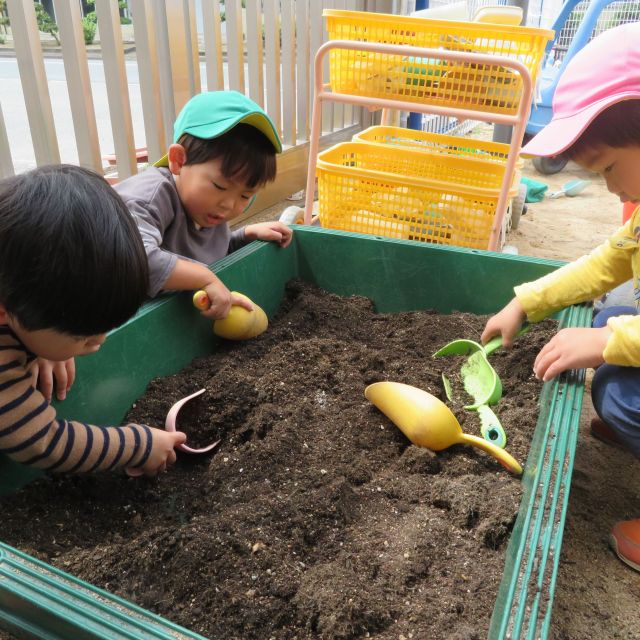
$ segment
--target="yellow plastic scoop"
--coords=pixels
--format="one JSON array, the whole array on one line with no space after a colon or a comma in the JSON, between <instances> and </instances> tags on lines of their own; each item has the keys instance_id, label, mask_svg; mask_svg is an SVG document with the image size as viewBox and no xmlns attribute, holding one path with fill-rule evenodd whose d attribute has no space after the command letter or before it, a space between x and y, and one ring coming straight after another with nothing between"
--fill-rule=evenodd
<instances>
[{"instance_id":1,"label":"yellow plastic scoop","mask_svg":"<svg viewBox=\"0 0 640 640\"><path fill-rule=\"evenodd\" d=\"M476 447L495 457L506 469L515 474L522 474L522 467L509 453L486 440L463 432L461 427L455 416L446 405L434 396L421 389L401 383L385 381L372 384L365 389L365 397L386 415L414 444L436 451L445 449L455 444L468 444Z\"/></svg>"},{"instance_id":2,"label":"yellow plastic scoop","mask_svg":"<svg viewBox=\"0 0 640 640\"><path fill-rule=\"evenodd\" d=\"M237 305L233 305L228 315L224 318L215 320L213 326L213 332L220 337L232 340L243 340L256 337L265 331L268 326L268 319L263 309L243 294L236 292L231 293L247 300L254 306L251 311ZM193 295L193 305L200 310L208 309L211 303L205 291L199 290Z\"/></svg>"}]
</instances>

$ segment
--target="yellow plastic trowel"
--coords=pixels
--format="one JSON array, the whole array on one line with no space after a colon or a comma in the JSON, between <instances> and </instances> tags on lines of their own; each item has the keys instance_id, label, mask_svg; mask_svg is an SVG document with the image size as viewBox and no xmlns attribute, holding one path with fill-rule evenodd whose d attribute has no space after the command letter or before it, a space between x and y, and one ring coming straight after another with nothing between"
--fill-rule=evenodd
<instances>
[{"instance_id":1,"label":"yellow plastic trowel","mask_svg":"<svg viewBox=\"0 0 640 640\"><path fill-rule=\"evenodd\" d=\"M264 332L268 326L268 318L263 309L243 294L236 292L231 292L236 296L240 297L250 302L254 306L251 311L237 305L233 305L228 315L224 318L215 320L213 326L213 332L220 337L232 340L244 340L256 337ZM210 307L210 301L205 291L199 290L193 295L193 305L200 310L204 310Z\"/></svg>"},{"instance_id":2,"label":"yellow plastic trowel","mask_svg":"<svg viewBox=\"0 0 640 640\"><path fill-rule=\"evenodd\" d=\"M455 444L470 444L494 456L507 470L518 475L522 473L522 467L513 456L485 439L464 432L455 416L446 405L433 395L421 389L401 383L385 381L372 384L365 389L365 397L379 409L416 445L438 451L445 449Z\"/></svg>"}]
</instances>

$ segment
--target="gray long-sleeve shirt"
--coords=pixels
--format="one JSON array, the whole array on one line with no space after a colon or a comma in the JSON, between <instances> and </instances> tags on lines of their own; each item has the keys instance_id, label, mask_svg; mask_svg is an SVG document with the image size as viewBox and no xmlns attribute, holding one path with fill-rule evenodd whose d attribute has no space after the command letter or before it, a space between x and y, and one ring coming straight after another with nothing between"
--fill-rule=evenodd
<instances>
[{"instance_id":1,"label":"gray long-sleeve shirt","mask_svg":"<svg viewBox=\"0 0 640 640\"><path fill-rule=\"evenodd\" d=\"M157 295L172 272L179 257L208 265L247 244L243 228L232 232L226 223L208 228L198 228L184 210L176 188L173 176L168 168L150 168L115 185L115 189L123 199L135 219L145 247L149 264L150 278L148 294L152 297Z\"/></svg>"}]
</instances>

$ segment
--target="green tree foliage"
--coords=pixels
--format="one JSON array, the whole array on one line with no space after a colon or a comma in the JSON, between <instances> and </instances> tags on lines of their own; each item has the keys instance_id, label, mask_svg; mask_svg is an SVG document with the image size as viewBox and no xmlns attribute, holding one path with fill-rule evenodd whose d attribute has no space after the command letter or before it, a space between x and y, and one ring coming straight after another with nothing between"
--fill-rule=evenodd
<instances>
[{"instance_id":1,"label":"green tree foliage","mask_svg":"<svg viewBox=\"0 0 640 640\"><path fill-rule=\"evenodd\" d=\"M40 3L34 3L38 29L41 32L48 33L54 38L58 45L60 44L58 33L59 31L58 26Z\"/></svg>"},{"instance_id":2,"label":"green tree foliage","mask_svg":"<svg viewBox=\"0 0 640 640\"><path fill-rule=\"evenodd\" d=\"M97 23L95 15L95 12L89 12L86 16L82 18L83 36L85 45L89 45L93 43L95 36Z\"/></svg>"},{"instance_id":3,"label":"green tree foliage","mask_svg":"<svg viewBox=\"0 0 640 640\"><path fill-rule=\"evenodd\" d=\"M127 9L127 4L126 0L118 0L118 10ZM96 22L95 11L93 11L86 14L85 18L91 17L92 21ZM121 16L120 19L121 24L131 24L131 19L127 18ZM95 0L86 0L87 5L95 6Z\"/></svg>"},{"instance_id":4,"label":"green tree foliage","mask_svg":"<svg viewBox=\"0 0 640 640\"><path fill-rule=\"evenodd\" d=\"M4 44L5 42L6 27L9 23L9 19L6 13L6 4L5 0L0 0L0 27L2 27L2 32L0 35L0 44Z\"/></svg>"}]
</instances>

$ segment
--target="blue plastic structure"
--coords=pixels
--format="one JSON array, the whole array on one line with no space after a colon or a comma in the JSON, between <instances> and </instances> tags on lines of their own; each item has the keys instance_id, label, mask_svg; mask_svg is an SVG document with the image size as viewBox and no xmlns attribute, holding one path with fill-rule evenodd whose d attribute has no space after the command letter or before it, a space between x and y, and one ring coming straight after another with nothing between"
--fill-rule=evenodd
<instances>
[{"instance_id":1,"label":"blue plastic structure","mask_svg":"<svg viewBox=\"0 0 640 640\"><path fill-rule=\"evenodd\" d=\"M535 97L524 136L533 137L551 120L553 99L557 85L568 63L589 41L604 31L625 23L640 21L640 5L623 0L567 0L552 27L556 34L554 40L548 43ZM549 174L560 172L566 164L565 160L550 158L536 158L534 164L540 173Z\"/></svg>"}]
</instances>

